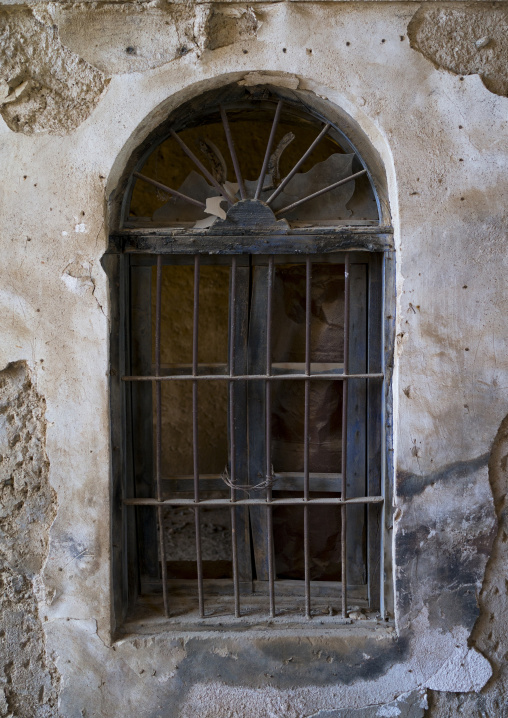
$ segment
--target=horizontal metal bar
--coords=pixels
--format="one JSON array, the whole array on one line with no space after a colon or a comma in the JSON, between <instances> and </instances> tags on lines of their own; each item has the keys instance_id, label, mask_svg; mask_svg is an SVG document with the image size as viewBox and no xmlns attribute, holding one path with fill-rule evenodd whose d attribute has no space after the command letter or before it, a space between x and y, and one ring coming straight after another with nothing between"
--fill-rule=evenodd
<instances>
[{"instance_id":1,"label":"horizontal metal bar","mask_svg":"<svg viewBox=\"0 0 508 718\"><path fill-rule=\"evenodd\" d=\"M341 473L310 473L309 476L311 492L340 492ZM282 472L273 474L274 480L272 488L276 491L286 490L293 491L302 491L304 484L304 474L296 472ZM164 491L168 493L175 492L189 492L194 475L174 475L163 478ZM229 491L229 488L219 474L200 474L200 491Z\"/></svg>"},{"instance_id":2,"label":"horizontal metal bar","mask_svg":"<svg viewBox=\"0 0 508 718\"><path fill-rule=\"evenodd\" d=\"M368 496L366 497L356 497L343 501L342 499L333 497L310 499L306 501L302 498L289 498L273 499L269 502L265 499L239 499L234 502L228 499L208 499L200 500L197 504L193 499L173 498L167 499L161 502L154 498L129 498L124 500L124 505L143 506L173 506L194 508L198 505L201 506L220 507L224 506L228 507L235 506L294 506L333 505L356 504L381 504L384 500L382 496Z\"/></svg>"},{"instance_id":3,"label":"horizontal metal bar","mask_svg":"<svg viewBox=\"0 0 508 718\"><path fill-rule=\"evenodd\" d=\"M304 362L276 362L271 364L272 374L296 373L304 371L306 366ZM171 364L160 365L160 374L163 376L169 376L188 375L193 366L191 363ZM323 362L311 362L311 369L314 374L328 372L336 374L343 370L343 363ZM206 375L218 375L225 374L228 368L226 363L220 363L210 364L202 363L197 366ZM152 365L153 372L155 365Z\"/></svg>"},{"instance_id":4,"label":"horizontal metal bar","mask_svg":"<svg viewBox=\"0 0 508 718\"><path fill-rule=\"evenodd\" d=\"M192 375L149 376L123 376L122 381L183 381L241 381L264 380L278 381L281 380L301 380L310 379L317 380L342 381L345 379L380 379L384 378L384 374L380 373L362 374L354 374L322 373L320 374L286 374L268 375L264 374L248 375L236 375L232 376L227 374L196 375Z\"/></svg>"}]
</instances>

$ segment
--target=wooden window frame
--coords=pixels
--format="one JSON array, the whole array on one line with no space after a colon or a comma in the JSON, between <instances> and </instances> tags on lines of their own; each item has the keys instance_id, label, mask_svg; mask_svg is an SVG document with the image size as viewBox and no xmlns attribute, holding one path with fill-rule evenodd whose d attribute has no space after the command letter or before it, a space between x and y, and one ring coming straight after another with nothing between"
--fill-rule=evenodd
<instances>
[{"instance_id":1,"label":"wooden window frame","mask_svg":"<svg viewBox=\"0 0 508 718\"><path fill-rule=\"evenodd\" d=\"M151 407L146 406L149 399L138 396L135 389L127 389L122 377L131 372L128 341L135 323L140 321L134 332L151 347L151 323L141 316L150 294L151 268L160 254L163 262L181 256L254 255L263 263L263 255L316 256L331 253L344 257L346 251L354 264L377 267L376 290L369 292L370 300L376 302L379 319L375 327L380 345L379 359L385 377L383 391L373 408L371 396L365 399L367 416L379 415L379 420L369 423L367 442L377 443L380 455L371 456L366 471L368 477L378 476L378 488L385 499L382 508L366 506L368 530L367 547L368 583L365 599L368 605L377 607L383 616L391 600L391 589L386 577L390 570L389 542L384 541L390 500L386 477L391 468L391 359L395 310L393 241L391 227L341 227L330 230L289 232L279 236L276 232L245 231L241 236L213 235L174 230L120 230L111 235L110 248L102 261L111 281L111 345L112 529L113 606L116 626L120 626L136 603L141 586L139 568L142 554L142 572L155 578L159 568L152 552L145 553L144 545L136 540L131 527L137 523L146 526L140 533L154 532L153 508L137 509L141 516L136 523L134 507L124 503L129 496L142 495L153 496L153 485L135 485L134 475L153 477L152 458L148 455L134 456L129 434L129 417L135 415L151 416ZM356 452L352 452L347 474L364 470L353 465ZM368 492L374 491L374 478L369 478ZM353 548L358 544L351 535L348 545ZM349 506L347 511L363 511L360 507ZM137 318L136 305L145 306ZM350 586L350 597L360 596ZM140 462L141 469L132 470L136 462ZM152 431L145 420L144 431ZM139 275L133 284L133 271ZM352 555L352 565L359 565ZM356 491L352 484L347 490ZM130 305L134 311L125 310ZM351 357L354 362L354 346Z\"/></svg>"}]
</instances>

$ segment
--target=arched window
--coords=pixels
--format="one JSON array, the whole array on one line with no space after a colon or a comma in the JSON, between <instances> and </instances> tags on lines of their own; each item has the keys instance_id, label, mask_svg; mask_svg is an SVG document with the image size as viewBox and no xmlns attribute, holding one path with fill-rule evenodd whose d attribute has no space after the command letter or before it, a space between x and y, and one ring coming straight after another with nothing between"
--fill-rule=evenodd
<instances>
[{"instance_id":1,"label":"arched window","mask_svg":"<svg viewBox=\"0 0 508 718\"><path fill-rule=\"evenodd\" d=\"M333 623L347 618L351 608L384 612L384 569L385 441L389 386L384 357L389 348L384 323L387 261L392 245L380 182L339 125L293 94L266 87L248 88L235 86L200 97L176 110L132 156L120 188L122 200L105 265L112 281L115 322L112 336L113 554L117 622L133 616L213 626L233 616L249 624L265 619L288 622L316 616Z\"/></svg>"}]
</instances>

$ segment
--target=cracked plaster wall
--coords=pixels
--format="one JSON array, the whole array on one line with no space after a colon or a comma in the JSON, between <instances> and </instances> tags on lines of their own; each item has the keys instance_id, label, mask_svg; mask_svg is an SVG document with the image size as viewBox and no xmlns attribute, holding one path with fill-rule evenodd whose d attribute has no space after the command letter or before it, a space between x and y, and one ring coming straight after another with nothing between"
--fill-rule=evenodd
<instances>
[{"instance_id":1,"label":"cracked plaster wall","mask_svg":"<svg viewBox=\"0 0 508 718\"><path fill-rule=\"evenodd\" d=\"M12 640L13 666L2 711L16 715L109 716L158 716L338 718L396 715L502 715L504 708L504 605L507 593L500 567L504 561L505 423L499 428L507 412L506 225L506 100L483 86L500 75L499 67L444 63L425 29L432 11L447 33L449 12L435 2L418 10L413 3L308 3L236 5L103 4L90 9L69 4L4 9L1 14L3 99L0 153L6 200L0 208L2 235L0 364L10 378L9 403L19 402L18 422L35 403L38 418L20 445L43 444L47 421L46 450L38 449L39 462L48 481L38 535L26 534L31 555L40 557L24 573L21 593L25 619L33 626L33 662L24 667ZM293 640L275 633L228 637L158 634L123 638L111 646L109 562L108 285L99 263L107 241L106 202L131 151L173 108L201 91L230 82L269 82L327 98L350 114L368 136L385 163L395 232L398 294L394 392L396 467L394 527L397 632L375 624L331 635L318 629ZM452 24L458 40L475 38L468 7L461 6ZM499 7L483 3L477 30L499 26ZM9 582L17 560L7 555Z\"/></svg>"}]
</instances>

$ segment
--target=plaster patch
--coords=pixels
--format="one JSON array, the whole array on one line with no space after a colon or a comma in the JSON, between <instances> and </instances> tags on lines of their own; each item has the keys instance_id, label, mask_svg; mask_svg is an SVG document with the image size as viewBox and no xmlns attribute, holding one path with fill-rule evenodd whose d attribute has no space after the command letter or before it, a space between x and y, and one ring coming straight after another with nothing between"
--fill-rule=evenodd
<instances>
[{"instance_id":1,"label":"plaster patch","mask_svg":"<svg viewBox=\"0 0 508 718\"><path fill-rule=\"evenodd\" d=\"M396 705L386 705L380 707L376 712L376 718L395 718L401 715L401 709Z\"/></svg>"},{"instance_id":2,"label":"plaster patch","mask_svg":"<svg viewBox=\"0 0 508 718\"><path fill-rule=\"evenodd\" d=\"M60 133L72 131L87 118L97 104L106 84L103 74L63 46L50 17L43 12L37 16L29 9L4 9L0 10L0 75L8 87L6 100L0 107L1 116L12 131L25 133L46 132Z\"/></svg>"},{"instance_id":3,"label":"plaster patch","mask_svg":"<svg viewBox=\"0 0 508 718\"><path fill-rule=\"evenodd\" d=\"M472 4L455 8L451 6L437 7L422 6L415 14L408 27L408 34L412 48L420 52L436 66L460 75L479 74L486 88L498 95L508 95L508 8L502 5L483 7Z\"/></svg>"},{"instance_id":4,"label":"plaster patch","mask_svg":"<svg viewBox=\"0 0 508 718\"><path fill-rule=\"evenodd\" d=\"M250 72L241 80L240 80L238 84L247 87L266 84L270 84L275 86L284 87L295 90L298 89L300 82L296 76L280 72L271 73L257 72Z\"/></svg>"},{"instance_id":5,"label":"plaster patch","mask_svg":"<svg viewBox=\"0 0 508 718\"><path fill-rule=\"evenodd\" d=\"M90 288L94 290L95 285L91 275L91 264L79 260L75 260L68 264L63 273L61 279L70 291L79 296L84 296Z\"/></svg>"},{"instance_id":6,"label":"plaster patch","mask_svg":"<svg viewBox=\"0 0 508 718\"><path fill-rule=\"evenodd\" d=\"M427 683L427 687L434 690L460 692L480 691L490 678L492 674L492 669L490 663L474 648L465 652L459 648L445 663L442 667Z\"/></svg>"},{"instance_id":7,"label":"plaster patch","mask_svg":"<svg viewBox=\"0 0 508 718\"><path fill-rule=\"evenodd\" d=\"M143 72L181 58L193 51L201 52L207 38L205 26L210 11L205 5L161 3L103 3L91 9L84 4L55 6L53 13L63 44L106 75Z\"/></svg>"}]
</instances>

